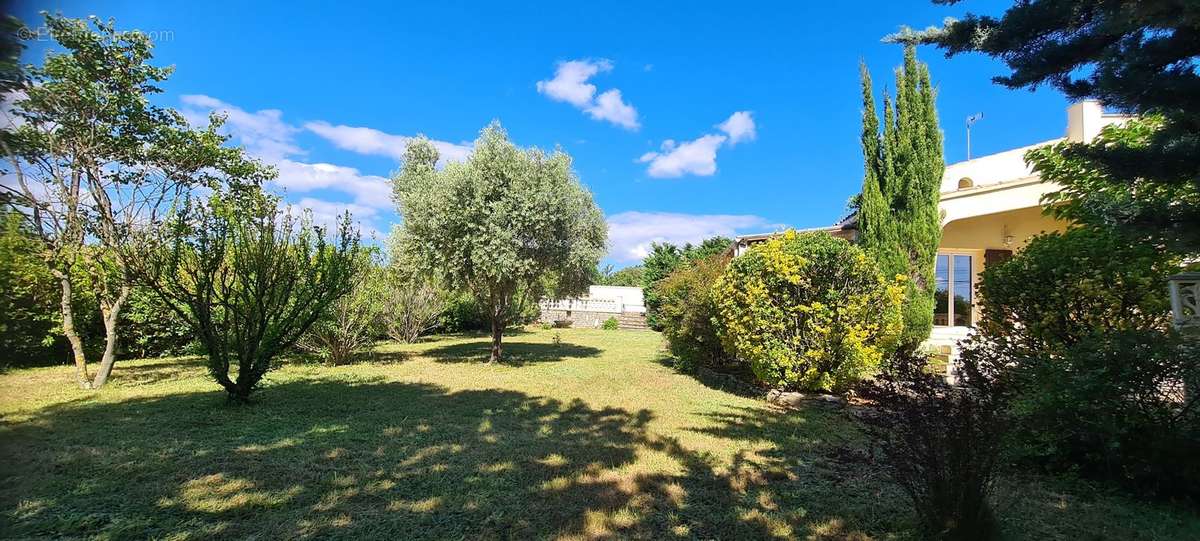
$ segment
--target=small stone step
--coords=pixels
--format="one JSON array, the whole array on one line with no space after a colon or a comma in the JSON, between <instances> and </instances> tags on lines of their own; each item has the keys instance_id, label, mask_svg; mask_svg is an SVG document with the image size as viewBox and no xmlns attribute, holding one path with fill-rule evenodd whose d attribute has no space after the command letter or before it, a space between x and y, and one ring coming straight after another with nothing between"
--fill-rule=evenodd
<instances>
[{"instance_id":1,"label":"small stone step","mask_svg":"<svg viewBox=\"0 0 1200 541\"><path fill-rule=\"evenodd\" d=\"M649 328L646 322L645 315L643 314L637 314L625 313L618 316L619 329L640 330L645 330Z\"/></svg>"}]
</instances>

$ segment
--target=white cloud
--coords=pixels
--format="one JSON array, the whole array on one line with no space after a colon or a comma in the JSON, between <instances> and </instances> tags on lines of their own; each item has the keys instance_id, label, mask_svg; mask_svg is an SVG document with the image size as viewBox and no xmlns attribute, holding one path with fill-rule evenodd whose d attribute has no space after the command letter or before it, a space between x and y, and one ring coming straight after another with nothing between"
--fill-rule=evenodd
<instances>
[{"instance_id":1,"label":"white cloud","mask_svg":"<svg viewBox=\"0 0 1200 541\"><path fill-rule=\"evenodd\" d=\"M749 229L758 230L775 230L783 227L758 216L750 215L705 215L659 212L627 211L607 217L610 247L609 257L620 262L631 262L639 260L648 255L652 242L668 242L679 245L686 243L697 243L707 238L718 236L732 237Z\"/></svg>"},{"instance_id":2,"label":"white cloud","mask_svg":"<svg viewBox=\"0 0 1200 541\"><path fill-rule=\"evenodd\" d=\"M629 129L637 129L639 125L637 118L637 111L622 100L621 92L617 89L611 89L601 94L596 100L594 105L588 107L584 110L593 118L597 120L605 120Z\"/></svg>"},{"instance_id":3,"label":"white cloud","mask_svg":"<svg viewBox=\"0 0 1200 541\"><path fill-rule=\"evenodd\" d=\"M303 150L293 144L293 138L298 129L284 122L281 110L271 109L260 110L252 113L207 95L185 95L180 98L185 106L181 112L189 123L198 126L207 126L209 112L215 111L226 116L225 128L238 144L244 146L249 153L268 162L290 156L304 154Z\"/></svg>"},{"instance_id":4,"label":"white cloud","mask_svg":"<svg viewBox=\"0 0 1200 541\"><path fill-rule=\"evenodd\" d=\"M575 60L558 63L554 78L536 82L537 91L554 100L569 103L585 112L594 119L607 121L631 130L640 128L636 109L624 101L619 89L610 89L596 96L597 87L587 81L599 73L611 71L613 66L609 60L601 59L596 61L586 60Z\"/></svg>"},{"instance_id":5,"label":"white cloud","mask_svg":"<svg viewBox=\"0 0 1200 541\"><path fill-rule=\"evenodd\" d=\"M350 203L331 202L319 199L306 197L294 203L294 207L310 210L314 224L325 226L332 232L336 227L345 212L350 212L352 221L357 226L364 238L382 239L386 237L376 228L363 220L369 220L377 217L378 212L376 208Z\"/></svg>"},{"instance_id":6,"label":"white cloud","mask_svg":"<svg viewBox=\"0 0 1200 541\"><path fill-rule=\"evenodd\" d=\"M322 189L332 189L352 195L356 204L376 208L390 208L392 204L391 196L392 192L388 179L378 176L361 174L356 168L325 163L304 163L285 159L274 162L279 174L274 183L288 190L301 193Z\"/></svg>"},{"instance_id":7,"label":"white cloud","mask_svg":"<svg viewBox=\"0 0 1200 541\"><path fill-rule=\"evenodd\" d=\"M716 126L729 136L730 147L742 141L753 141L756 137L756 126L750 111L739 111L734 113L724 122Z\"/></svg>"},{"instance_id":8,"label":"white cloud","mask_svg":"<svg viewBox=\"0 0 1200 541\"><path fill-rule=\"evenodd\" d=\"M664 141L660 152L648 152L637 159L639 163L649 163L648 175L658 178L674 178L689 174L701 176L712 176L717 170L716 158L717 150L728 139L724 135L708 134L694 140L678 144L671 140Z\"/></svg>"},{"instance_id":9,"label":"white cloud","mask_svg":"<svg viewBox=\"0 0 1200 541\"><path fill-rule=\"evenodd\" d=\"M588 79L601 72L606 72L612 70L612 65L610 61L603 59L594 62L586 60L576 60L559 63L553 80L538 81L536 85L538 91L557 101L562 101L583 108L591 104L596 89L594 85L587 83Z\"/></svg>"},{"instance_id":10,"label":"white cloud","mask_svg":"<svg viewBox=\"0 0 1200 541\"><path fill-rule=\"evenodd\" d=\"M381 218L381 212L392 208L390 181L385 177L363 174L357 168L327 163L313 163L298 161L306 152L295 144L295 137L302 129L286 122L281 111L273 109L250 112L212 97L201 95L188 95L181 98L184 105L182 113L192 124L202 126L208 124L208 114L213 110L227 116L223 131L231 136L233 141L244 146L248 154L276 167L278 176L270 183L290 195L310 193L319 190L337 191L350 196L353 201L333 201L307 196L291 203L294 207L310 209L315 223L333 228L344 211L350 211L355 224L365 238L384 238L375 222ZM397 137L366 128L361 129L388 137ZM321 122L317 123L334 129L347 128ZM363 137L359 144L366 146L372 137Z\"/></svg>"},{"instance_id":11,"label":"white cloud","mask_svg":"<svg viewBox=\"0 0 1200 541\"><path fill-rule=\"evenodd\" d=\"M305 128L332 143L339 148L362 154L387 156L397 160L403 159L406 146L411 137L389 134L372 128L341 125L333 125L323 121L315 121L304 124ZM468 144L456 144L432 139L431 142L438 151L441 163L465 161L472 149Z\"/></svg>"},{"instance_id":12,"label":"white cloud","mask_svg":"<svg viewBox=\"0 0 1200 541\"><path fill-rule=\"evenodd\" d=\"M727 120L715 126L727 135L707 134L694 140L681 143L677 143L671 139L664 140L659 151L648 152L639 157L636 163L649 163L647 173L653 178L674 178L686 175L711 176L717 171L716 159L718 150L726 143L731 147L742 141L753 140L756 136L754 121L749 111L740 111L732 114Z\"/></svg>"}]
</instances>

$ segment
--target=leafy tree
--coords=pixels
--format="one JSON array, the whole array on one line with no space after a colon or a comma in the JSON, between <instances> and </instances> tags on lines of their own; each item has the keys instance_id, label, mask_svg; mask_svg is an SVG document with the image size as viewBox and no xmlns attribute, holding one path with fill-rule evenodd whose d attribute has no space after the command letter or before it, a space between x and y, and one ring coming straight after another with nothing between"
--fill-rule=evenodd
<instances>
[{"instance_id":1,"label":"leafy tree","mask_svg":"<svg viewBox=\"0 0 1200 541\"><path fill-rule=\"evenodd\" d=\"M571 169L571 158L560 150L548 155L538 149L524 150L513 145L497 122L483 130L466 162L448 164L442 171L435 168L439 153L428 140L419 137L408 144L402 169L394 179L394 194L404 223L398 228L396 242L400 253L420 271L444 280L449 287L467 290L487 312L492 334L491 363L502 357L502 335L515 312L545 296L564 298L585 292L605 247L607 233L603 215Z\"/></svg>"},{"instance_id":2,"label":"leafy tree","mask_svg":"<svg viewBox=\"0 0 1200 541\"><path fill-rule=\"evenodd\" d=\"M2 138L14 181L0 187L9 201L22 212L41 241L41 258L60 285L60 323L74 357L76 381L81 388L99 388L106 382L117 356L120 318L133 288L128 259L139 228L154 229L182 191L220 171L253 178L261 168L245 160L240 150L222 147L225 139L217 133L219 121L202 131L191 130L178 112L154 106L149 98L160 91L158 86L172 70L151 65L151 40L143 33L117 31L114 24L93 18L89 22L46 14L50 35L64 51L48 53L41 67L28 67L28 77L9 82L18 85L13 113L17 120ZM88 375L87 354L74 309L80 270L85 271L105 329L103 353L94 379Z\"/></svg>"},{"instance_id":3,"label":"leafy tree","mask_svg":"<svg viewBox=\"0 0 1200 541\"><path fill-rule=\"evenodd\" d=\"M362 264L358 233L351 229L349 214L343 217L331 243L326 228L312 225L308 217L298 219L288 210L280 209L276 199L255 187L237 187L216 192L206 203L189 200L138 259L137 276L190 324L208 359L210 373L234 401L247 402L278 355L288 350L343 296L350 292ZM237 364L237 376L230 377L230 364Z\"/></svg>"},{"instance_id":4,"label":"leafy tree","mask_svg":"<svg viewBox=\"0 0 1200 541\"><path fill-rule=\"evenodd\" d=\"M611 270L611 266L601 273L600 277L597 283L600 285L619 286L634 287L641 287L643 280L643 275L645 270L642 265L635 265L614 271Z\"/></svg>"},{"instance_id":5,"label":"leafy tree","mask_svg":"<svg viewBox=\"0 0 1200 541\"><path fill-rule=\"evenodd\" d=\"M653 330L664 330L658 314L661 304L659 294L655 287L660 282L679 268L686 262L696 261L726 252L732 243L732 239L726 237L718 236L703 240L698 246L687 242L682 248L670 243L652 243L650 253L643 259L642 282L644 300L647 310L647 323Z\"/></svg>"},{"instance_id":6,"label":"leafy tree","mask_svg":"<svg viewBox=\"0 0 1200 541\"><path fill-rule=\"evenodd\" d=\"M41 361L51 353L57 322L55 307L57 284L40 257L41 251L40 242L23 218L14 211L0 209L0 291L4 292L0 297L0 351L4 352L0 365L27 364Z\"/></svg>"},{"instance_id":7,"label":"leafy tree","mask_svg":"<svg viewBox=\"0 0 1200 541\"><path fill-rule=\"evenodd\" d=\"M1182 252L1200 252L1200 145L1200 83L1196 60L1200 53L1200 3L1174 0L1147 0L1136 2L1098 2L1087 0L1027 0L1014 3L1000 18L969 13L961 20L948 19L943 27L917 32L906 30L891 38L901 41L932 43L945 50L948 56L977 51L1005 62L1011 71L992 80L1009 88L1034 88L1049 84L1073 100L1093 98L1119 110L1158 117L1154 121L1101 141L1060 145L1054 152L1085 174L1075 183L1072 176L1063 176L1068 192L1054 201L1070 198L1078 201L1078 208L1068 211L1072 217L1094 218L1096 223L1117 225L1135 236L1165 241ZM1046 166L1047 152L1033 160L1038 167ZM1092 192L1099 179L1107 189ZM958 0L937 0L941 3L954 3Z\"/></svg>"},{"instance_id":8,"label":"leafy tree","mask_svg":"<svg viewBox=\"0 0 1200 541\"><path fill-rule=\"evenodd\" d=\"M670 243L656 243L651 244L650 252L643 260L643 269L642 278L643 296L647 311L646 316L648 326L655 330L662 330L662 325L658 316L661 304L656 285L672 273L684 260L682 252L678 247Z\"/></svg>"},{"instance_id":9,"label":"leafy tree","mask_svg":"<svg viewBox=\"0 0 1200 541\"><path fill-rule=\"evenodd\" d=\"M1196 232L1187 229L1193 222L1186 215L1200 210L1200 183L1166 183L1136 174L1144 152L1164 128L1164 118L1159 115L1151 115L1105 127L1091 145L1065 142L1033 149L1025 157L1044 180L1059 184L1062 190L1045 195L1046 210L1060 219L1097 228L1119 230L1127 236L1129 244L1158 244L1186 252L1200 250ZM1112 167L1114 155L1123 153L1130 161L1117 169ZM1089 155L1100 148L1106 157L1100 160Z\"/></svg>"},{"instance_id":10,"label":"leafy tree","mask_svg":"<svg viewBox=\"0 0 1200 541\"><path fill-rule=\"evenodd\" d=\"M903 299L903 285L883 279L875 262L857 246L824 233L799 234L790 230L783 235L753 247L744 255L734 259L713 286L721 336L727 351L749 362L757 378L770 385L793 389L841 392L878 367L898 336L902 325L899 308Z\"/></svg>"},{"instance_id":11,"label":"leafy tree","mask_svg":"<svg viewBox=\"0 0 1200 541\"><path fill-rule=\"evenodd\" d=\"M876 259L885 276L907 276L904 309L904 330L899 345L913 350L930 335L933 322L934 298L934 266L941 235L941 226L938 205L941 181L944 170L941 133L935 107L935 96L927 66L916 59L915 47L909 46L905 48L903 68L896 72L896 103L885 93L883 123L881 131L870 75L864 64L860 67L863 99L862 144L864 159L864 177L862 191L858 199L858 223L862 247Z\"/></svg>"}]
</instances>

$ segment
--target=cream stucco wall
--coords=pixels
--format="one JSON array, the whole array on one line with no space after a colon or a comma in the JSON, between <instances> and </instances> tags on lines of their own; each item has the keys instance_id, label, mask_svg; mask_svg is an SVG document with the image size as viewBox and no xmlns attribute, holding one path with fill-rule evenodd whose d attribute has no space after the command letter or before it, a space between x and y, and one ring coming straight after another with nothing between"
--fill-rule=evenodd
<instances>
[{"instance_id":1,"label":"cream stucco wall","mask_svg":"<svg viewBox=\"0 0 1200 541\"><path fill-rule=\"evenodd\" d=\"M985 251L989 249L1011 250L1015 252L1021 250L1034 235L1047 232L1060 231L1066 228L1066 223L1044 215L1041 207L1030 207L1021 209L1002 212L953 221L945 225L938 253L970 255L972 259L972 281L971 288L974 296L980 273L984 270ZM979 317L979 299L974 298L974 319ZM1011 243L1006 245L1005 240L1006 236L1011 236Z\"/></svg>"},{"instance_id":2,"label":"cream stucco wall","mask_svg":"<svg viewBox=\"0 0 1200 541\"><path fill-rule=\"evenodd\" d=\"M1066 227L1065 223L1044 215L1040 206L1021 209L956 220L945 225L940 247L947 250L960 249L984 250L989 249L1007 249L1018 251L1023 248L1031 237L1044 232L1061 231ZM1011 244L1005 245L1005 236L1012 236Z\"/></svg>"}]
</instances>

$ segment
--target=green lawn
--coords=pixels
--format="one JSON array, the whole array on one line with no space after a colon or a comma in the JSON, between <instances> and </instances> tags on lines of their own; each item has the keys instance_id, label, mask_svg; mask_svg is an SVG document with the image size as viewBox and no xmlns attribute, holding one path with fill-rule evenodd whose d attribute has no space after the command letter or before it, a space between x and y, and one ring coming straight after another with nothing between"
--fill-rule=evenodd
<instances>
[{"instance_id":1,"label":"green lawn","mask_svg":"<svg viewBox=\"0 0 1200 541\"><path fill-rule=\"evenodd\" d=\"M868 463L845 412L825 406L790 413L707 386L664 365L656 332L536 329L506 337L511 363L486 366L487 340L482 337L444 337L409 346L381 345L373 362L334 368L296 362L272 373L253 406L228 405L197 359L152 359L119 363L108 388L93 394L73 389L68 367L10 371L0 377L0 536L131 538L286 538L303 537L473 539L579 538L685 538L912 539L911 520L903 500ZM998 495L1005 536L1012 539L1200 539L1200 517L1191 511L1130 501L1077 483L1031 478L1006 482Z\"/></svg>"}]
</instances>

